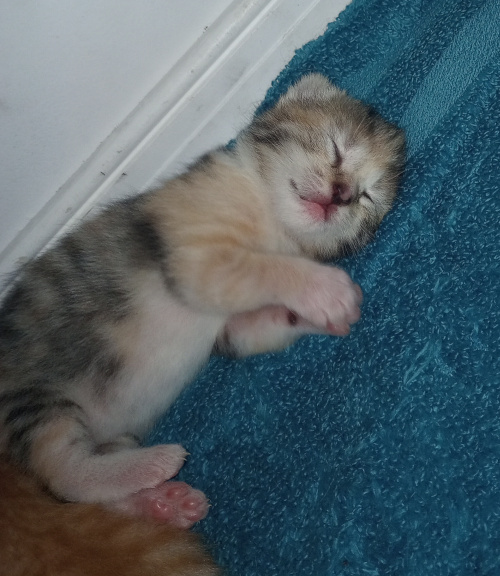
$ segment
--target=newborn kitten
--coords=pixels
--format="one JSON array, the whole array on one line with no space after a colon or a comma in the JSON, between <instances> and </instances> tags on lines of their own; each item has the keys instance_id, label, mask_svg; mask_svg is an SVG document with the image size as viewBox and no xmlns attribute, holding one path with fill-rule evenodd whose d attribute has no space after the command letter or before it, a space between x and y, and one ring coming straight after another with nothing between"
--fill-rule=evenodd
<instances>
[{"instance_id":1,"label":"newborn kitten","mask_svg":"<svg viewBox=\"0 0 500 576\"><path fill-rule=\"evenodd\" d=\"M159 189L114 204L63 238L56 246L26 265L4 302L0 315L0 449L31 472L60 498L71 501L103 503L127 512L148 515L185 527L207 514L205 496L183 484L163 483L177 474L187 455L179 444L140 448L138 441L205 363L212 350L241 356L285 347L306 332L345 334L360 315L361 291L343 270L316 262L362 247L371 237L394 200L404 160L404 138L402 132L318 75L309 75L290 88L274 107L258 117L240 134L233 149L219 149L204 156L186 172Z\"/></svg>"},{"instance_id":2,"label":"newborn kitten","mask_svg":"<svg viewBox=\"0 0 500 576\"><path fill-rule=\"evenodd\" d=\"M185 531L151 522L123 517L92 504L62 504L43 493L33 480L20 473L15 467L0 458L0 576L23 576L32 575L59 576L64 575L83 576L215 576L220 572L203 548L197 535Z\"/></svg>"}]
</instances>

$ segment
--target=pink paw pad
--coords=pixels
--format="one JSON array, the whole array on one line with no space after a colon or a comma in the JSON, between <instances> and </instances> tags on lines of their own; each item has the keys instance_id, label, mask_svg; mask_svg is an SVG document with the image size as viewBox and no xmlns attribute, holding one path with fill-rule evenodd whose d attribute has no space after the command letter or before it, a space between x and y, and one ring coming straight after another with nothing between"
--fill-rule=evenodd
<instances>
[{"instance_id":1,"label":"pink paw pad","mask_svg":"<svg viewBox=\"0 0 500 576\"><path fill-rule=\"evenodd\" d=\"M171 481L162 484L157 487L143 490L131 496L134 502L137 512L142 516L149 517L161 522L175 526L182 529L187 529L207 515L209 506L207 499L201 491L195 489L183 482Z\"/></svg>"}]
</instances>

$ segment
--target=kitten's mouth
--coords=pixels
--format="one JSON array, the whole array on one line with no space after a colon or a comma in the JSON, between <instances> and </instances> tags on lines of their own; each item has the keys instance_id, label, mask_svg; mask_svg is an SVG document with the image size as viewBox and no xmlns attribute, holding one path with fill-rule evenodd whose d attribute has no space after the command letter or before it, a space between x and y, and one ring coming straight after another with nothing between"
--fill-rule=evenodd
<instances>
[{"instance_id":1,"label":"kitten's mouth","mask_svg":"<svg viewBox=\"0 0 500 576\"><path fill-rule=\"evenodd\" d=\"M301 203L305 210L314 220L324 222L328 221L338 210L341 206L347 206L350 202L343 201L338 197L334 197L330 199L322 199L324 198L316 199L308 198L300 196Z\"/></svg>"}]
</instances>

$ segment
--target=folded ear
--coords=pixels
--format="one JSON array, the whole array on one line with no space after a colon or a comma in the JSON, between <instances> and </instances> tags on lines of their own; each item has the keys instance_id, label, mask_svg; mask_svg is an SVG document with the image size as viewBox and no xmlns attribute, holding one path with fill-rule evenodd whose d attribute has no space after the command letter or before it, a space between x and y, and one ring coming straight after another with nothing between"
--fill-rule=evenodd
<instances>
[{"instance_id":1,"label":"folded ear","mask_svg":"<svg viewBox=\"0 0 500 576\"><path fill-rule=\"evenodd\" d=\"M334 87L326 77L317 73L312 73L301 78L298 82L291 86L287 92L282 97L282 101L299 100L328 100L334 95L340 92L336 87Z\"/></svg>"}]
</instances>

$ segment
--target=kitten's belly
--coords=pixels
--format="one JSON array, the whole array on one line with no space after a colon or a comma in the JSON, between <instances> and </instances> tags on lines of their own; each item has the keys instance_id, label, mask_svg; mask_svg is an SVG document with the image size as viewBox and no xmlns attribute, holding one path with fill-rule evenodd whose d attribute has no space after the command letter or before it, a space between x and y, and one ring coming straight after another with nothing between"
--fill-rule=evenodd
<instances>
[{"instance_id":1,"label":"kitten's belly","mask_svg":"<svg viewBox=\"0 0 500 576\"><path fill-rule=\"evenodd\" d=\"M175 399L183 388L193 380L210 355L217 333L226 321L224 317L204 314L181 305L174 297L166 293L163 282L159 281L143 286L137 298L137 308L133 316L120 326L115 336L124 364L117 378L111 382L102 399L95 397L87 412L90 417L90 425L99 442L109 442L119 434L130 433L142 436Z\"/></svg>"}]
</instances>

